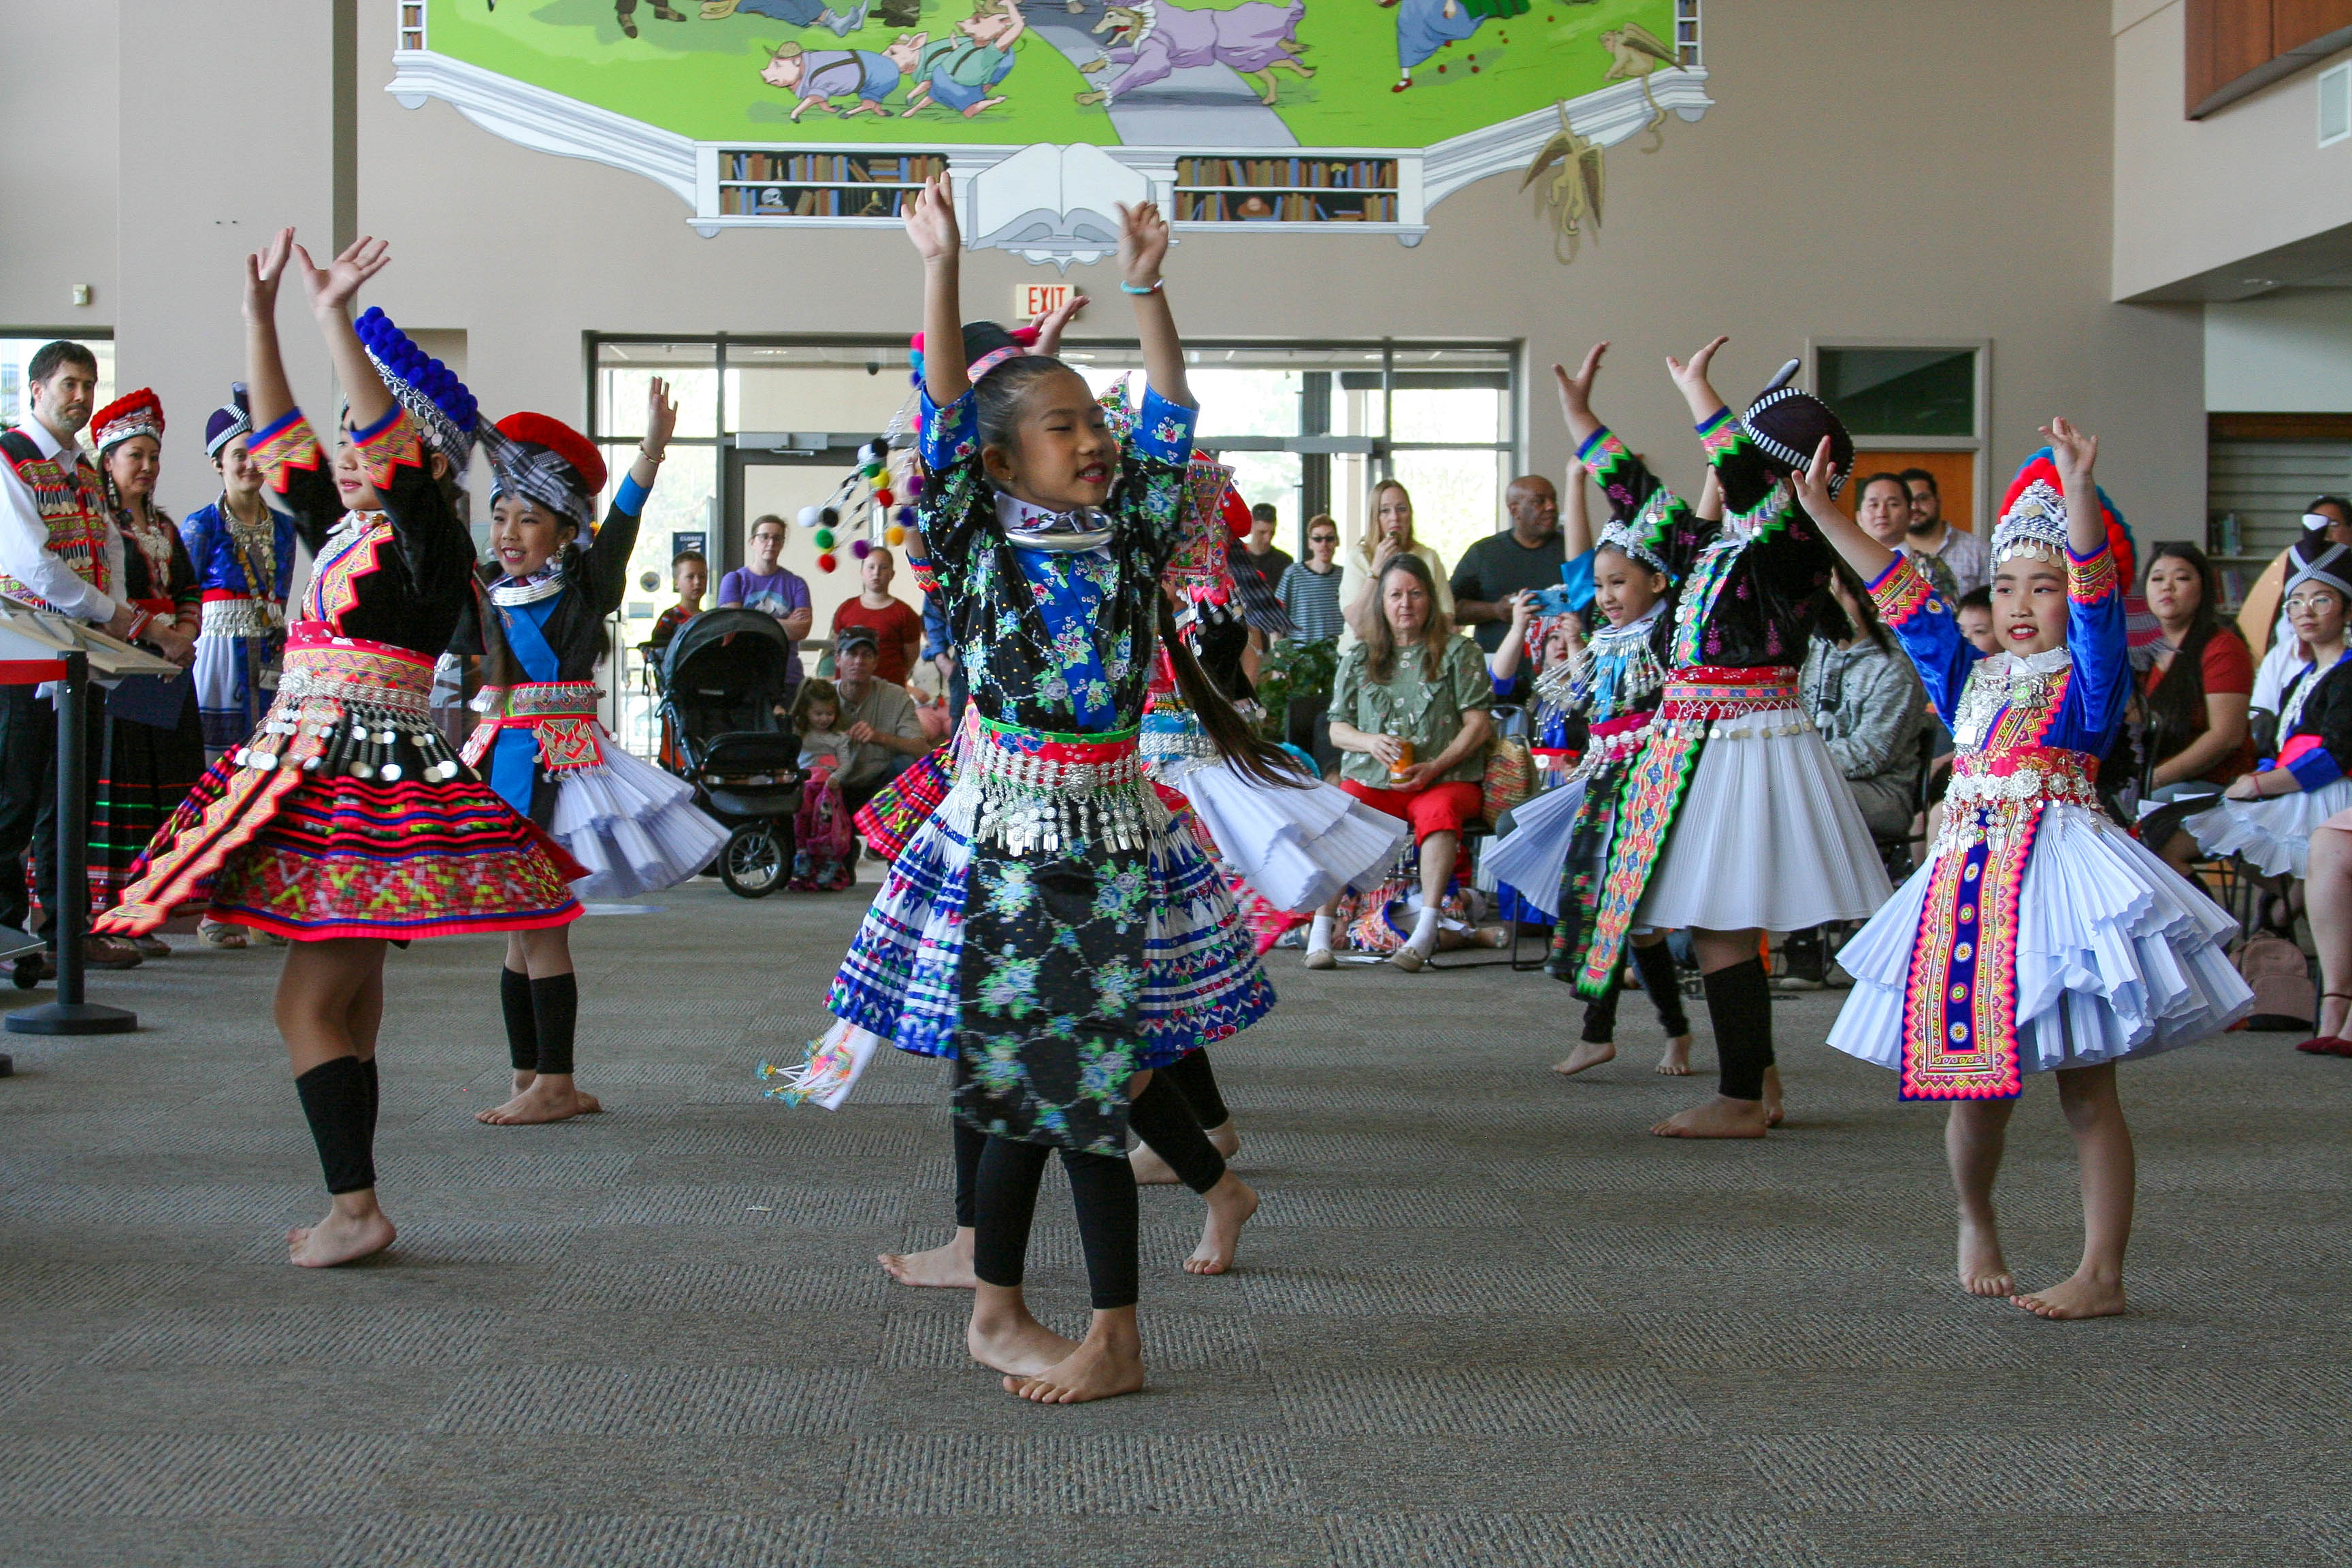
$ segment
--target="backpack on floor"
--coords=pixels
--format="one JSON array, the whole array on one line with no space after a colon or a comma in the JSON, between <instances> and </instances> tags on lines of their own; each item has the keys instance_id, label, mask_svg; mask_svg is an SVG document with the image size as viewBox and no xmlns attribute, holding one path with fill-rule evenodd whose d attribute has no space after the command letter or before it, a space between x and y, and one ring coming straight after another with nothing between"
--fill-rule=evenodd
<instances>
[{"instance_id":1,"label":"backpack on floor","mask_svg":"<svg viewBox=\"0 0 2352 1568\"><path fill-rule=\"evenodd\" d=\"M2255 1031L2304 1031L2315 1023L2317 995L2305 954L2291 942L2270 932L2257 931L2242 942L2233 961L2254 994L2254 1010L2244 1026Z\"/></svg>"}]
</instances>

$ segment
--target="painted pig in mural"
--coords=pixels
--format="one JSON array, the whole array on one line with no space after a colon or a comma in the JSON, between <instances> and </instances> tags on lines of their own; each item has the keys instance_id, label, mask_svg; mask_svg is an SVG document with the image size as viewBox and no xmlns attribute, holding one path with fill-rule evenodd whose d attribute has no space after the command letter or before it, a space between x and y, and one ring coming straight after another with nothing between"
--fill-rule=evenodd
<instances>
[{"instance_id":1,"label":"painted pig in mural","mask_svg":"<svg viewBox=\"0 0 2352 1568\"><path fill-rule=\"evenodd\" d=\"M1297 59L1297 25L1305 13L1304 0L1280 5L1254 0L1222 10L1190 10L1165 0L1133 0L1132 4L1111 4L1093 32L1113 36L1106 57L1080 68L1090 74L1118 67L1118 74L1097 89L1076 95L1079 104L1108 104L1124 94L1165 79L1177 68L1223 65L1251 82L1265 105L1276 101L1273 71L1284 68L1306 79L1315 73Z\"/></svg>"}]
</instances>

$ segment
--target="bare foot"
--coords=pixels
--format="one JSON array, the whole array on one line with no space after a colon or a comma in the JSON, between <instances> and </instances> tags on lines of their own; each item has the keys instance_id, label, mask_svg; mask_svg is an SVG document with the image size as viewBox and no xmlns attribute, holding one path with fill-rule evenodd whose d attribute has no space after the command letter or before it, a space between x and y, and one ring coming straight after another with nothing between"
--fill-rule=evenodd
<instances>
[{"instance_id":1,"label":"bare foot","mask_svg":"<svg viewBox=\"0 0 2352 1568\"><path fill-rule=\"evenodd\" d=\"M1241 1139L1234 1121L1230 1118L1219 1127L1206 1130L1206 1135L1223 1158L1230 1160L1236 1156L1241 1146Z\"/></svg>"},{"instance_id":2,"label":"bare foot","mask_svg":"<svg viewBox=\"0 0 2352 1568\"><path fill-rule=\"evenodd\" d=\"M1766 1111L1766 1124L1768 1128L1781 1125L1785 1119L1780 1078L1776 1065L1766 1069L1763 1080L1763 1101Z\"/></svg>"},{"instance_id":3,"label":"bare foot","mask_svg":"<svg viewBox=\"0 0 2352 1568\"><path fill-rule=\"evenodd\" d=\"M1242 1226L1254 1215L1259 1205L1258 1194L1229 1171L1217 1185L1202 1195L1207 1209L1200 1245L1182 1265L1187 1273L1214 1275L1225 1273L1233 1265Z\"/></svg>"},{"instance_id":4,"label":"bare foot","mask_svg":"<svg viewBox=\"0 0 2352 1568\"><path fill-rule=\"evenodd\" d=\"M2072 1278L2049 1289L2011 1297L2011 1303L2048 1320L2074 1320L2122 1314L2128 1310L2120 1279L2100 1279L2079 1269Z\"/></svg>"},{"instance_id":5,"label":"bare foot","mask_svg":"<svg viewBox=\"0 0 2352 1568\"><path fill-rule=\"evenodd\" d=\"M914 1254L878 1254L878 1261L898 1283L913 1287L976 1289L978 1282L973 1268L973 1231L960 1227L950 1243Z\"/></svg>"},{"instance_id":6,"label":"bare foot","mask_svg":"<svg viewBox=\"0 0 2352 1568\"><path fill-rule=\"evenodd\" d=\"M369 1194L363 1207L349 1210L341 1200L326 1218L313 1226L294 1228L288 1232L289 1261L305 1268L329 1268L358 1260L385 1249L395 1240L395 1228Z\"/></svg>"},{"instance_id":7,"label":"bare foot","mask_svg":"<svg viewBox=\"0 0 2352 1568\"><path fill-rule=\"evenodd\" d=\"M1025 1377L1005 1377L1006 1391L1036 1403L1076 1404L1140 1391L1146 1380L1139 1342L1131 1325L1122 1334L1094 1331L1064 1360L1039 1373Z\"/></svg>"},{"instance_id":8,"label":"bare foot","mask_svg":"<svg viewBox=\"0 0 2352 1568\"><path fill-rule=\"evenodd\" d=\"M1147 1144L1139 1143L1127 1155L1137 1184L1173 1184L1179 1181L1178 1175L1167 1163Z\"/></svg>"},{"instance_id":9,"label":"bare foot","mask_svg":"<svg viewBox=\"0 0 2352 1568\"><path fill-rule=\"evenodd\" d=\"M1562 1076L1572 1076L1588 1068L1614 1059L1617 1051L1613 1042L1580 1042L1567 1058L1556 1064L1551 1070Z\"/></svg>"},{"instance_id":10,"label":"bare foot","mask_svg":"<svg viewBox=\"0 0 2352 1568\"><path fill-rule=\"evenodd\" d=\"M1654 1070L1658 1074L1669 1076L1689 1076L1692 1070L1689 1058L1693 1042L1692 1037L1686 1034L1672 1037L1669 1041L1666 1049Z\"/></svg>"},{"instance_id":11,"label":"bare foot","mask_svg":"<svg viewBox=\"0 0 2352 1568\"><path fill-rule=\"evenodd\" d=\"M1995 1226L1990 1216L1980 1225L1963 1213L1958 1219L1958 1279L1965 1291L1981 1297L2012 1297L2015 1290L2014 1279L2007 1268Z\"/></svg>"},{"instance_id":12,"label":"bare foot","mask_svg":"<svg viewBox=\"0 0 2352 1568\"><path fill-rule=\"evenodd\" d=\"M1009 1310L1000 1310L984 1323L977 1310L967 1331L967 1347L973 1358L987 1366L1020 1378L1040 1374L1066 1360L1078 1349L1077 1343L1045 1328L1016 1300Z\"/></svg>"},{"instance_id":13,"label":"bare foot","mask_svg":"<svg viewBox=\"0 0 2352 1568\"><path fill-rule=\"evenodd\" d=\"M550 1123L602 1110L601 1102L594 1097L573 1089L570 1074L549 1074L537 1076L529 1087L500 1106L478 1113L477 1121L491 1125L515 1125Z\"/></svg>"},{"instance_id":14,"label":"bare foot","mask_svg":"<svg viewBox=\"0 0 2352 1568\"><path fill-rule=\"evenodd\" d=\"M1763 1101L1735 1100L1719 1094L1708 1101L1681 1112L1654 1126L1651 1131L1658 1136L1686 1138L1761 1138L1769 1126L1766 1109Z\"/></svg>"}]
</instances>

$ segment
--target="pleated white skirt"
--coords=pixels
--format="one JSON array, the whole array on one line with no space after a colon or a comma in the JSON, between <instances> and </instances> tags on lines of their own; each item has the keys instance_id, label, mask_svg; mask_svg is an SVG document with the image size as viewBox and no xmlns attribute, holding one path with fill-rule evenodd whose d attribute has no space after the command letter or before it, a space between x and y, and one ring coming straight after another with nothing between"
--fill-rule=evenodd
<instances>
[{"instance_id":1,"label":"pleated white skirt","mask_svg":"<svg viewBox=\"0 0 2352 1568\"><path fill-rule=\"evenodd\" d=\"M1167 782L1183 794L1215 843L1220 856L1273 907L1294 913L1314 910L1350 887L1364 889L1378 885L1400 858L1411 839L1408 823L1370 809L1339 789L1318 783L1299 790L1259 784L1221 761L1189 768Z\"/></svg>"},{"instance_id":2,"label":"pleated white skirt","mask_svg":"<svg viewBox=\"0 0 2352 1568\"><path fill-rule=\"evenodd\" d=\"M2249 801L2222 800L2212 809L2187 818L2184 825L2207 857L2237 856L2265 875L2289 874L2301 879L2307 873L2310 832L2336 814L2352 806L2352 780L2340 780L2318 789Z\"/></svg>"},{"instance_id":3,"label":"pleated white skirt","mask_svg":"<svg viewBox=\"0 0 2352 1568\"><path fill-rule=\"evenodd\" d=\"M1795 710L1771 710L1717 721L1635 916L1638 924L1659 928L1803 930L1832 921L1866 919L1889 898L1893 890L1853 794L1816 731Z\"/></svg>"},{"instance_id":4,"label":"pleated white skirt","mask_svg":"<svg viewBox=\"0 0 2352 1568\"><path fill-rule=\"evenodd\" d=\"M2236 924L2215 904L2103 815L2084 806L2054 803L2045 808L2020 891L2016 959L2017 1027L2021 1070L2031 1073L2148 1055L2217 1035L2251 1011L2254 998L2225 952ZM1913 946L1937 856L1933 855L1838 955L1856 982L1829 1036L1829 1044L1861 1059L1900 1070L1904 998Z\"/></svg>"},{"instance_id":5,"label":"pleated white skirt","mask_svg":"<svg viewBox=\"0 0 2352 1568\"><path fill-rule=\"evenodd\" d=\"M614 901L675 885L697 874L724 846L730 831L694 805L692 788L684 781L629 753L608 736L602 736L604 763L561 773L548 832L592 874L571 885L573 894L583 900Z\"/></svg>"},{"instance_id":6,"label":"pleated white skirt","mask_svg":"<svg viewBox=\"0 0 2352 1568\"><path fill-rule=\"evenodd\" d=\"M1513 809L1513 831L1488 846L1481 866L1486 879L1516 889L1522 902L1556 920L1563 870L1588 781L1579 778L1531 798Z\"/></svg>"}]
</instances>

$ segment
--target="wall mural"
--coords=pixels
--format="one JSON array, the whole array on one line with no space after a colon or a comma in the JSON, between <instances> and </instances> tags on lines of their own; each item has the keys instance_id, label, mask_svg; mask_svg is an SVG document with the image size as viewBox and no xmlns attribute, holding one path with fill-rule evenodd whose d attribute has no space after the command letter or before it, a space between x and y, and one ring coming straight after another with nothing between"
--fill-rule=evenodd
<instances>
[{"instance_id":1,"label":"wall mural","mask_svg":"<svg viewBox=\"0 0 2352 1568\"><path fill-rule=\"evenodd\" d=\"M1600 219L1601 151L1646 132L1653 149L1669 115L1696 121L1710 105L1700 54L1698 0L396 0L401 29L390 90L409 108L439 97L494 132L542 151L596 159L660 180L688 204L696 228L891 224L908 190L943 168L954 173L972 241L1066 267L1112 248L1111 205L1150 194L1181 227L1287 230L1339 226L1417 243L1431 205L1463 184L1508 169L1537 184L1563 261Z\"/></svg>"}]
</instances>

